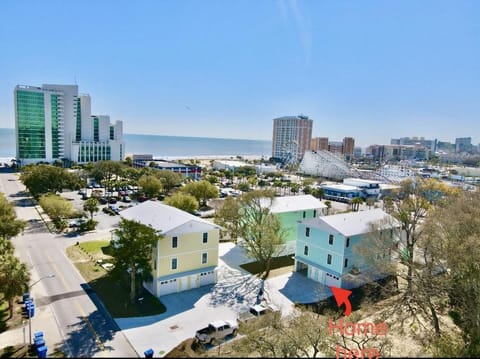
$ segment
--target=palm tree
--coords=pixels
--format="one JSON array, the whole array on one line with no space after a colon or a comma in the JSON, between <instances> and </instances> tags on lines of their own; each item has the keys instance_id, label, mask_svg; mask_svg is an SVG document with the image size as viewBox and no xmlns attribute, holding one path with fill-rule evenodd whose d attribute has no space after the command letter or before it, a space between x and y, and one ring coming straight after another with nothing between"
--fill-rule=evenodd
<instances>
[{"instance_id":1,"label":"palm tree","mask_svg":"<svg viewBox=\"0 0 480 359\"><path fill-rule=\"evenodd\" d=\"M332 204L331 206L331 201L327 200L326 202L325 200L325 204L327 207L327 215L328 215L330 211Z\"/></svg>"},{"instance_id":2,"label":"palm tree","mask_svg":"<svg viewBox=\"0 0 480 359\"><path fill-rule=\"evenodd\" d=\"M361 197L354 197L350 202L351 206L353 211L358 211L359 209L359 205L364 202L363 201Z\"/></svg>"},{"instance_id":3,"label":"palm tree","mask_svg":"<svg viewBox=\"0 0 480 359\"><path fill-rule=\"evenodd\" d=\"M90 213L91 220L93 220L93 215L96 211L97 213L99 209L98 204L99 206L99 202L96 197L91 197L85 201L83 208L86 211Z\"/></svg>"},{"instance_id":4,"label":"palm tree","mask_svg":"<svg viewBox=\"0 0 480 359\"><path fill-rule=\"evenodd\" d=\"M13 302L16 296L22 295L24 293L28 290L28 284L30 280L30 275L25 263L20 262L18 258L11 254L3 257L3 261L0 265L0 291L4 294L4 298L8 301L9 307L9 318L13 317Z\"/></svg>"},{"instance_id":5,"label":"palm tree","mask_svg":"<svg viewBox=\"0 0 480 359\"><path fill-rule=\"evenodd\" d=\"M324 193L324 189L320 187L314 190L312 194L317 198L321 200L322 198L323 200Z\"/></svg>"}]
</instances>

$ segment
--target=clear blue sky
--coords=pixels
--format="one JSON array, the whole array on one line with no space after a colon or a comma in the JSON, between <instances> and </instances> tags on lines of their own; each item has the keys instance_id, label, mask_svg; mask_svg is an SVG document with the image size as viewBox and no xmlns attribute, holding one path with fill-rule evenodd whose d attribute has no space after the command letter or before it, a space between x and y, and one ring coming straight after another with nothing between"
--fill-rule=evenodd
<instances>
[{"instance_id":1,"label":"clear blue sky","mask_svg":"<svg viewBox=\"0 0 480 359\"><path fill-rule=\"evenodd\" d=\"M93 114L110 114L112 120L124 120L124 132L133 133L259 139L272 139L272 118L285 115L306 114L314 120L313 136L329 136L333 141L352 135L360 147L375 143L389 143L391 137L416 136L452 141L457 137L471 137L476 145L480 140L480 1L402 0L367 1L319 0L241 0L99 1L1 0L0 6L0 127L14 127L13 90L16 83L38 86L44 83L79 84L80 92L91 94Z\"/></svg>"}]
</instances>

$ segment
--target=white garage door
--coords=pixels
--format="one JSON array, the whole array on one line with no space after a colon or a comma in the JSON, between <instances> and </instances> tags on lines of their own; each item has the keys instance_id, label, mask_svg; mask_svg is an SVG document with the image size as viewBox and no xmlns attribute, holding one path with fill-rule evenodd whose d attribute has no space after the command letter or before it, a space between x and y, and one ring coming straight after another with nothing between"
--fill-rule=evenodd
<instances>
[{"instance_id":1,"label":"white garage door","mask_svg":"<svg viewBox=\"0 0 480 359\"><path fill-rule=\"evenodd\" d=\"M200 286L201 286L214 283L215 281L215 272L212 270L210 271L200 273Z\"/></svg>"},{"instance_id":2,"label":"white garage door","mask_svg":"<svg viewBox=\"0 0 480 359\"><path fill-rule=\"evenodd\" d=\"M169 280L161 281L160 284L160 296L172 293L176 293L178 290L178 286L177 279L171 279Z\"/></svg>"},{"instance_id":3,"label":"white garage door","mask_svg":"<svg viewBox=\"0 0 480 359\"><path fill-rule=\"evenodd\" d=\"M325 276L325 285L327 286L331 286L340 287L340 278L337 276L333 275L329 273L326 273Z\"/></svg>"}]
</instances>

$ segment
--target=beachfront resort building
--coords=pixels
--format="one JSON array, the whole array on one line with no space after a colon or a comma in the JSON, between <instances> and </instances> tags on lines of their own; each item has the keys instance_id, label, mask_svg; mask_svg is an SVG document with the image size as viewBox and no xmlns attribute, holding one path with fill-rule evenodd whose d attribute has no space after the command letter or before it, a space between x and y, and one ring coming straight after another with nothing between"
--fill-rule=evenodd
<instances>
[{"instance_id":1,"label":"beachfront resort building","mask_svg":"<svg viewBox=\"0 0 480 359\"><path fill-rule=\"evenodd\" d=\"M312 132L313 120L308 118L308 116L300 115L296 116L286 116L273 119L273 126L272 157L284 163L296 163L302 160L305 151L310 150Z\"/></svg>"},{"instance_id":2,"label":"beachfront resort building","mask_svg":"<svg viewBox=\"0 0 480 359\"><path fill-rule=\"evenodd\" d=\"M378 236L380 244L387 243L398 243L400 239L400 224L381 209L373 209L364 211L344 213L307 219L298 224L298 237L296 242L295 263L295 271L305 273L307 277L325 285L348 289L360 286L370 281L379 279L386 276L378 268L373 266L368 258L373 258L385 260L390 260L392 254L388 249L387 245L375 247L372 242L368 242L368 238L372 241L373 236ZM379 225L373 228L374 223Z\"/></svg>"},{"instance_id":3,"label":"beachfront resort building","mask_svg":"<svg viewBox=\"0 0 480 359\"><path fill-rule=\"evenodd\" d=\"M163 236L154 247L152 258L152 282L144 282L144 287L154 295L158 297L164 295L196 288L216 282L216 268L218 264L219 246L219 235L220 227L210 222L173 207L163 204L158 201L147 201L119 212L122 218L139 222L156 230Z\"/></svg>"},{"instance_id":4,"label":"beachfront resort building","mask_svg":"<svg viewBox=\"0 0 480 359\"><path fill-rule=\"evenodd\" d=\"M78 94L78 85L57 85L45 84L40 87L17 85L14 90L14 98L16 141L16 160L22 164L37 163L37 162L70 161L81 163L94 162L102 160L123 160L125 155L125 143L123 139L123 125L121 121L111 123L108 115L91 115L91 100L88 94Z\"/></svg>"},{"instance_id":5,"label":"beachfront resort building","mask_svg":"<svg viewBox=\"0 0 480 359\"><path fill-rule=\"evenodd\" d=\"M140 168L144 167L155 168L159 170L164 170L172 172L181 174L185 178L189 177L195 180L200 180L202 176L202 167L197 165L180 163L181 162L170 161L159 159L154 159L152 155L133 155L133 160L132 165L136 168Z\"/></svg>"}]
</instances>

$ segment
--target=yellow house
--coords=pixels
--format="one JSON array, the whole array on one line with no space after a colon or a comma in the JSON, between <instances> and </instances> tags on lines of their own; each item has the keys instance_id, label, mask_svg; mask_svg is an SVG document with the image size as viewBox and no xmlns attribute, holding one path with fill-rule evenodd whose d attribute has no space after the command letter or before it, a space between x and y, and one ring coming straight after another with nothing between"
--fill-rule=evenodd
<instances>
[{"instance_id":1,"label":"yellow house","mask_svg":"<svg viewBox=\"0 0 480 359\"><path fill-rule=\"evenodd\" d=\"M216 268L218 264L219 242L219 233L220 227L210 222L173 207L161 203L157 201L147 201L120 212L121 216L128 220L133 220L152 227L160 232L163 236L154 247L153 260L152 282L145 282L144 287L157 297L168 294L191 289L216 282Z\"/></svg>"}]
</instances>

